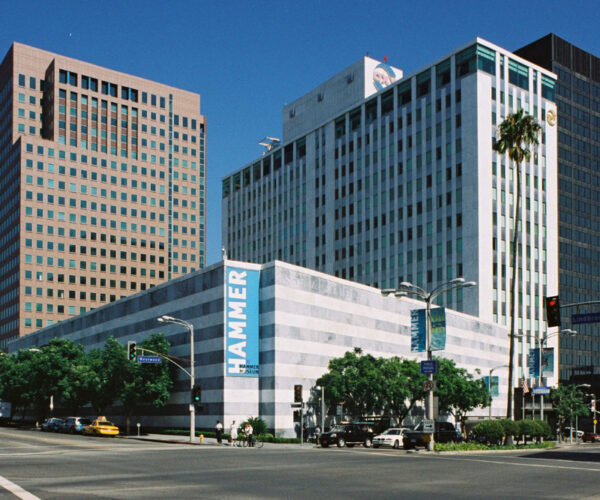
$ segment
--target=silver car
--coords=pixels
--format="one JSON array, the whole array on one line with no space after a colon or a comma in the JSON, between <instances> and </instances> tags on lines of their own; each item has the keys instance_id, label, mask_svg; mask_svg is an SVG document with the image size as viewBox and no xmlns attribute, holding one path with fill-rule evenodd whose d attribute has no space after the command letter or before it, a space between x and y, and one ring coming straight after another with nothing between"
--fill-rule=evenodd
<instances>
[{"instance_id":1,"label":"silver car","mask_svg":"<svg viewBox=\"0 0 600 500\"><path fill-rule=\"evenodd\" d=\"M373 447L378 448L382 446L394 447L392 448L397 449L402 445L404 433L409 429L405 428L389 428L382 433L378 435L373 438Z\"/></svg>"}]
</instances>

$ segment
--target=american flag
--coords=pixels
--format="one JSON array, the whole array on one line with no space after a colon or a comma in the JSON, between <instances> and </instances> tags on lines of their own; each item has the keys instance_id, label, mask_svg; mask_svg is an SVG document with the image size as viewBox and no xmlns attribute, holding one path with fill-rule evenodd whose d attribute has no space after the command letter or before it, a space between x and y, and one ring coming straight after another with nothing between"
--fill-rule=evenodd
<instances>
[{"instance_id":1,"label":"american flag","mask_svg":"<svg viewBox=\"0 0 600 500\"><path fill-rule=\"evenodd\" d=\"M529 392L529 388L527 382L525 378L522 379L522 384L523 394L527 394Z\"/></svg>"}]
</instances>

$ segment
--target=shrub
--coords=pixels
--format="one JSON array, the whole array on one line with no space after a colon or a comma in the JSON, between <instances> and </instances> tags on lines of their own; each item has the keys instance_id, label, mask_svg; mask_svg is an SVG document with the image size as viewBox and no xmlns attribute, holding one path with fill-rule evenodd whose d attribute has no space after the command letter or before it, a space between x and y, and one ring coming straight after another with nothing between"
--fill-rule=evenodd
<instances>
[{"instance_id":1,"label":"shrub","mask_svg":"<svg viewBox=\"0 0 600 500\"><path fill-rule=\"evenodd\" d=\"M254 436L264 434L267 432L267 426L266 422L259 417L249 417L246 421L241 424L240 429L243 429L246 423L250 423L253 429Z\"/></svg>"},{"instance_id":2,"label":"shrub","mask_svg":"<svg viewBox=\"0 0 600 500\"><path fill-rule=\"evenodd\" d=\"M504 434L504 430L502 424L496 420L486 420L478 423L473 429L473 433L479 442L489 444L496 444L500 443Z\"/></svg>"},{"instance_id":3,"label":"shrub","mask_svg":"<svg viewBox=\"0 0 600 500\"><path fill-rule=\"evenodd\" d=\"M535 429L534 427L534 432L533 436L535 437L537 442L539 442L541 438L552 438L552 432L550 426L547 421L535 420L534 423Z\"/></svg>"},{"instance_id":4,"label":"shrub","mask_svg":"<svg viewBox=\"0 0 600 500\"><path fill-rule=\"evenodd\" d=\"M499 421L503 428L503 430L505 437L510 436L517 436L519 433L519 424L516 422L510 419L503 419Z\"/></svg>"},{"instance_id":5,"label":"shrub","mask_svg":"<svg viewBox=\"0 0 600 500\"><path fill-rule=\"evenodd\" d=\"M523 436L524 444L526 444L528 436L533 437L536 431L536 426L534 420L525 419L517 422L518 426L518 434Z\"/></svg>"}]
</instances>

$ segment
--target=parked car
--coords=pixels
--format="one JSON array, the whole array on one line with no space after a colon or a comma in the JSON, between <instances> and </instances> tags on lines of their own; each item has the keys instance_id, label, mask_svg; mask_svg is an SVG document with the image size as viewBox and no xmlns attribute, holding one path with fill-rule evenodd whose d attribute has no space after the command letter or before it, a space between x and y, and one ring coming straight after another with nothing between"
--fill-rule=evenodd
<instances>
[{"instance_id":1,"label":"parked car","mask_svg":"<svg viewBox=\"0 0 600 500\"><path fill-rule=\"evenodd\" d=\"M448 422L440 422L436 421L435 424L434 441L438 443L447 443L460 442L464 441L464 437L457 431L452 423ZM410 449L418 447L426 447L430 434L423 431L423 422L420 422L415 428L414 430L406 431L403 438L403 445L404 449Z\"/></svg>"},{"instance_id":2,"label":"parked car","mask_svg":"<svg viewBox=\"0 0 600 500\"><path fill-rule=\"evenodd\" d=\"M588 432L584 433L583 438L582 437L583 442L600 442L600 434L591 432Z\"/></svg>"},{"instance_id":3,"label":"parked car","mask_svg":"<svg viewBox=\"0 0 600 500\"><path fill-rule=\"evenodd\" d=\"M64 420L62 418L58 418L52 417L54 418L49 418L44 421L41 425L41 430L44 431L55 432L59 432L64 424Z\"/></svg>"},{"instance_id":4,"label":"parked car","mask_svg":"<svg viewBox=\"0 0 600 500\"><path fill-rule=\"evenodd\" d=\"M321 434L320 439L321 446L325 448L334 444L341 448L345 446L351 447L357 444L362 444L366 447L372 447L374 433L369 423L359 422L353 423L339 424L329 431Z\"/></svg>"},{"instance_id":5,"label":"parked car","mask_svg":"<svg viewBox=\"0 0 600 500\"><path fill-rule=\"evenodd\" d=\"M100 436L104 435L111 436L115 436L119 434L119 428L109 421L103 417L92 421L90 424L84 427L84 434Z\"/></svg>"},{"instance_id":6,"label":"parked car","mask_svg":"<svg viewBox=\"0 0 600 500\"><path fill-rule=\"evenodd\" d=\"M569 427L565 427L564 429L563 427L563 436L566 440L570 438L570 433L572 432L573 439L578 438L578 439L582 439L584 435L584 431L582 430L577 430L574 428Z\"/></svg>"},{"instance_id":7,"label":"parked car","mask_svg":"<svg viewBox=\"0 0 600 500\"><path fill-rule=\"evenodd\" d=\"M378 435L373 438L373 447L378 448L381 446L388 446L397 449L403 444L403 437L406 431L410 430L406 428L387 428L383 433Z\"/></svg>"},{"instance_id":8,"label":"parked car","mask_svg":"<svg viewBox=\"0 0 600 500\"><path fill-rule=\"evenodd\" d=\"M79 417L68 417L64 422L62 428L62 432L71 433L71 434L76 433L83 433L84 427L91 424L93 422L89 418Z\"/></svg>"}]
</instances>

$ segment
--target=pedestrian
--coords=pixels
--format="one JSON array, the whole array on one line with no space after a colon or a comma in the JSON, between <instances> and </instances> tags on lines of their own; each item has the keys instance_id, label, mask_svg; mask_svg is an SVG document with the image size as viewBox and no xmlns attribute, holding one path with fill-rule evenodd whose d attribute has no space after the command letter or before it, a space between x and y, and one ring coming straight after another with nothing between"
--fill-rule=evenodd
<instances>
[{"instance_id":1,"label":"pedestrian","mask_svg":"<svg viewBox=\"0 0 600 500\"><path fill-rule=\"evenodd\" d=\"M230 428L230 441L231 439L232 446L237 446L238 431L238 427L235 420L233 420L231 425Z\"/></svg>"},{"instance_id":2,"label":"pedestrian","mask_svg":"<svg viewBox=\"0 0 600 500\"><path fill-rule=\"evenodd\" d=\"M320 439L321 429L319 425L317 424L314 431L315 439L316 444L319 445Z\"/></svg>"},{"instance_id":3,"label":"pedestrian","mask_svg":"<svg viewBox=\"0 0 600 500\"><path fill-rule=\"evenodd\" d=\"M253 445L253 428L250 423L247 423L244 430L245 436L247 441L248 447L252 447Z\"/></svg>"},{"instance_id":4,"label":"pedestrian","mask_svg":"<svg viewBox=\"0 0 600 500\"><path fill-rule=\"evenodd\" d=\"M308 436L308 428L306 422L304 422L302 428L303 435L303 439L306 443L307 442Z\"/></svg>"},{"instance_id":5,"label":"pedestrian","mask_svg":"<svg viewBox=\"0 0 600 500\"><path fill-rule=\"evenodd\" d=\"M218 444L222 444L223 425L222 424L219 419L217 422L215 428L216 432L216 436Z\"/></svg>"}]
</instances>

